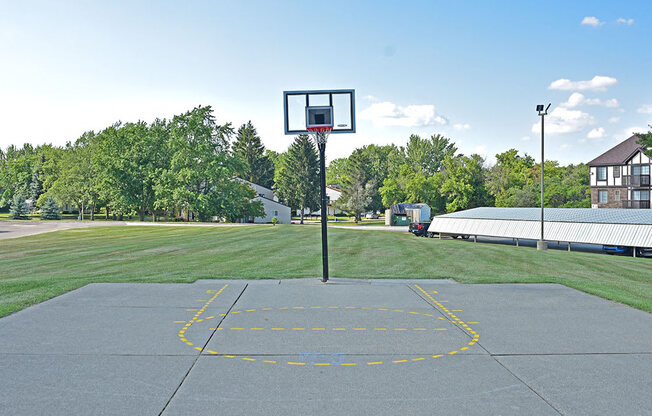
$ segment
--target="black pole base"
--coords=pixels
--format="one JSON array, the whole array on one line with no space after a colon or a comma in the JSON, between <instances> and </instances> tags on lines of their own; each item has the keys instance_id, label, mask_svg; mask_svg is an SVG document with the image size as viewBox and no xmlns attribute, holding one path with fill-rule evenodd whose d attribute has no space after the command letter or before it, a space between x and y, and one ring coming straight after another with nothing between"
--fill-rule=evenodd
<instances>
[{"instance_id":1,"label":"black pole base","mask_svg":"<svg viewBox=\"0 0 652 416\"><path fill-rule=\"evenodd\" d=\"M329 277L328 268L328 254L327 231L327 220L328 212L326 192L325 173L325 148L326 144L324 139L322 142L318 143L318 147L320 156L320 174L321 196L321 227L322 249L322 263L323 269L322 282L327 282Z\"/></svg>"}]
</instances>

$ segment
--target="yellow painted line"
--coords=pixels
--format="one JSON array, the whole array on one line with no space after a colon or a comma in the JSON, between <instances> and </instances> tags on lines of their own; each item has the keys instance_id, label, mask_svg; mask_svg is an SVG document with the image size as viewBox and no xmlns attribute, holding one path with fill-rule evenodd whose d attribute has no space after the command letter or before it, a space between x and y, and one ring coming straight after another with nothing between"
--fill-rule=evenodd
<instances>
[{"instance_id":1,"label":"yellow painted line","mask_svg":"<svg viewBox=\"0 0 652 416\"><path fill-rule=\"evenodd\" d=\"M290 308L287 307L279 307L279 310L286 310Z\"/></svg>"},{"instance_id":2,"label":"yellow painted line","mask_svg":"<svg viewBox=\"0 0 652 416\"><path fill-rule=\"evenodd\" d=\"M438 292L439 291L434 291L434 290L430 293L437 294Z\"/></svg>"},{"instance_id":3,"label":"yellow painted line","mask_svg":"<svg viewBox=\"0 0 652 416\"><path fill-rule=\"evenodd\" d=\"M404 328L394 328L395 331L405 331L408 329Z\"/></svg>"},{"instance_id":4,"label":"yellow painted line","mask_svg":"<svg viewBox=\"0 0 652 416\"><path fill-rule=\"evenodd\" d=\"M415 331L423 331L427 330L427 328L414 328Z\"/></svg>"},{"instance_id":5,"label":"yellow painted line","mask_svg":"<svg viewBox=\"0 0 652 416\"><path fill-rule=\"evenodd\" d=\"M386 308L378 308L378 310L384 311L388 311L390 309Z\"/></svg>"},{"instance_id":6,"label":"yellow painted line","mask_svg":"<svg viewBox=\"0 0 652 416\"><path fill-rule=\"evenodd\" d=\"M472 345L471 346L475 344L475 342L473 341L471 342L469 342L468 345Z\"/></svg>"},{"instance_id":7,"label":"yellow painted line","mask_svg":"<svg viewBox=\"0 0 652 416\"><path fill-rule=\"evenodd\" d=\"M344 366L354 366L358 364L356 363L342 363L339 365Z\"/></svg>"},{"instance_id":8,"label":"yellow painted line","mask_svg":"<svg viewBox=\"0 0 652 416\"><path fill-rule=\"evenodd\" d=\"M187 345L192 346L193 346L193 343L189 342L186 342Z\"/></svg>"},{"instance_id":9,"label":"yellow painted line","mask_svg":"<svg viewBox=\"0 0 652 416\"><path fill-rule=\"evenodd\" d=\"M314 363L315 366L329 366L332 364L328 363Z\"/></svg>"},{"instance_id":10,"label":"yellow painted line","mask_svg":"<svg viewBox=\"0 0 652 416\"><path fill-rule=\"evenodd\" d=\"M324 330L327 328L312 328L312 330Z\"/></svg>"},{"instance_id":11,"label":"yellow painted line","mask_svg":"<svg viewBox=\"0 0 652 416\"><path fill-rule=\"evenodd\" d=\"M268 310L272 310L274 308L263 308L260 310L266 310L264 311Z\"/></svg>"},{"instance_id":12,"label":"yellow painted line","mask_svg":"<svg viewBox=\"0 0 652 416\"><path fill-rule=\"evenodd\" d=\"M235 311L231 312L233 314L237 314L242 312L240 311Z\"/></svg>"},{"instance_id":13,"label":"yellow painted line","mask_svg":"<svg viewBox=\"0 0 652 416\"><path fill-rule=\"evenodd\" d=\"M181 338L179 339L183 342L187 342L187 339L185 338Z\"/></svg>"},{"instance_id":14,"label":"yellow painted line","mask_svg":"<svg viewBox=\"0 0 652 416\"><path fill-rule=\"evenodd\" d=\"M448 329L446 328L434 328L434 330L439 331L445 331Z\"/></svg>"},{"instance_id":15,"label":"yellow painted line","mask_svg":"<svg viewBox=\"0 0 652 416\"><path fill-rule=\"evenodd\" d=\"M367 329L365 328L353 328L353 330L357 330L362 331Z\"/></svg>"},{"instance_id":16,"label":"yellow painted line","mask_svg":"<svg viewBox=\"0 0 652 416\"><path fill-rule=\"evenodd\" d=\"M256 359L247 357L241 357L242 360L251 361L256 361Z\"/></svg>"},{"instance_id":17,"label":"yellow painted line","mask_svg":"<svg viewBox=\"0 0 652 416\"><path fill-rule=\"evenodd\" d=\"M265 328L250 328L250 330L262 330Z\"/></svg>"},{"instance_id":18,"label":"yellow painted line","mask_svg":"<svg viewBox=\"0 0 652 416\"><path fill-rule=\"evenodd\" d=\"M333 328L334 331L344 331L347 329L343 328Z\"/></svg>"},{"instance_id":19,"label":"yellow painted line","mask_svg":"<svg viewBox=\"0 0 652 416\"><path fill-rule=\"evenodd\" d=\"M277 363L277 361L271 360L263 360L263 362L268 363Z\"/></svg>"},{"instance_id":20,"label":"yellow painted line","mask_svg":"<svg viewBox=\"0 0 652 416\"><path fill-rule=\"evenodd\" d=\"M219 316L226 316L226 314L222 313L223 314L219 314Z\"/></svg>"},{"instance_id":21,"label":"yellow painted line","mask_svg":"<svg viewBox=\"0 0 652 416\"><path fill-rule=\"evenodd\" d=\"M304 365L307 363L301 362L287 362L287 364L292 365Z\"/></svg>"},{"instance_id":22,"label":"yellow painted line","mask_svg":"<svg viewBox=\"0 0 652 416\"><path fill-rule=\"evenodd\" d=\"M299 330L305 330L305 328L292 328L292 330L298 331Z\"/></svg>"},{"instance_id":23,"label":"yellow painted line","mask_svg":"<svg viewBox=\"0 0 652 416\"><path fill-rule=\"evenodd\" d=\"M426 359L422 357L420 358L415 358L411 360L413 361L421 361Z\"/></svg>"},{"instance_id":24,"label":"yellow painted line","mask_svg":"<svg viewBox=\"0 0 652 416\"><path fill-rule=\"evenodd\" d=\"M205 320L212 319L215 317L213 316L208 316L210 317L206 317Z\"/></svg>"},{"instance_id":25,"label":"yellow painted line","mask_svg":"<svg viewBox=\"0 0 652 416\"><path fill-rule=\"evenodd\" d=\"M194 347L195 349L200 351L203 349L199 347Z\"/></svg>"},{"instance_id":26,"label":"yellow painted line","mask_svg":"<svg viewBox=\"0 0 652 416\"><path fill-rule=\"evenodd\" d=\"M211 350L206 350L205 352L212 354L219 354L215 351Z\"/></svg>"},{"instance_id":27,"label":"yellow painted line","mask_svg":"<svg viewBox=\"0 0 652 416\"><path fill-rule=\"evenodd\" d=\"M199 319L194 322L200 323L198 322L202 322L205 320L201 319Z\"/></svg>"},{"instance_id":28,"label":"yellow painted line","mask_svg":"<svg viewBox=\"0 0 652 416\"><path fill-rule=\"evenodd\" d=\"M212 290L208 289L210 290L206 290L206 293L212 293L216 290Z\"/></svg>"},{"instance_id":29,"label":"yellow painted line","mask_svg":"<svg viewBox=\"0 0 652 416\"><path fill-rule=\"evenodd\" d=\"M340 307L338 306L330 306L328 308L333 309L337 309Z\"/></svg>"},{"instance_id":30,"label":"yellow painted line","mask_svg":"<svg viewBox=\"0 0 652 416\"><path fill-rule=\"evenodd\" d=\"M406 312L404 310L396 309L392 310L396 312Z\"/></svg>"},{"instance_id":31,"label":"yellow painted line","mask_svg":"<svg viewBox=\"0 0 652 416\"><path fill-rule=\"evenodd\" d=\"M437 355L433 355L432 358L436 358L443 357L443 355L441 354Z\"/></svg>"},{"instance_id":32,"label":"yellow painted line","mask_svg":"<svg viewBox=\"0 0 652 416\"><path fill-rule=\"evenodd\" d=\"M314 309L318 309L323 307L320 306L312 306L309 308Z\"/></svg>"},{"instance_id":33,"label":"yellow painted line","mask_svg":"<svg viewBox=\"0 0 652 416\"><path fill-rule=\"evenodd\" d=\"M293 307L293 309L304 309L304 307Z\"/></svg>"},{"instance_id":34,"label":"yellow painted line","mask_svg":"<svg viewBox=\"0 0 652 416\"><path fill-rule=\"evenodd\" d=\"M372 308L369 307L360 307L360 309L366 309L367 310Z\"/></svg>"},{"instance_id":35,"label":"yellow painted line","mask_svg":"<svg viewBox=\"0 0 652 416\"><path fill-rule=\"evenodd\" d=\"M469 348L465 346L465 347L460 348L460 350L463 350L461 351L466 350Z\"/></svg>"},{"instance_id":36,"label":"yellow painted line","mask_svg":"<svg viewBox=\"0 0 652 416\"><path fill-rule=\"evenodd\" d=\"M459 352L457 351L452 351L447 354L452 355L453 355Z\"/></svg>"},{"instance_id":37,"label":"yellow painted line","mask_svg":"<svg viewBox=\"0 0 652 416\"><path fill-rule=\"evenodd\" d=\"M358 307L354 307L349 306L345 307L343 308L345 309L355 309Z\"/></svg>"},{"instance_id":38,"label":"yellow painted line","mask_svg":"<svg viewBox=\"0 0 652 416\"><path fill-rule=\"evenodd\" d=\"M377 362L369 362L366 364L371 365L376 365L383 364L383 362L381 361Z\"/></svg>"},{"instance_id":39,"label":"yellow painted line","mask_svg":"<svg viewBox=\"0 0 652 416\"><path fill-rule=\"evenodd\" d=\"M436 315L424 313L425 316L433 317Z\"/></svg>"},{"instance_id":40,"label":"yellow painted line","mask_svg":"<svg viewBox=\"0 0 652 416\"><path fill-rule=\"evenodd\" d=\"M477 324L480 322L475 322L467 321L468 324Z\"/></svg>"},{"instance_id":41,"label":"yellow painted line","mask_svg":"<svg viewBox=\"0 0 652 416\"><path fill-rule=\"evenodd\" d=\"M407 313L413 314L417 314L417 315L421 313L418 312L409 312Z\"/></svg>"},{"instance_id":42,"label":"yellow painted line","mask_svg":"<svg viewBox=\"0 0 652 416\"><path fill-rule=\"evenodd\" d=\"M409 361L405 359L401 360L397 360L391 361L394 363L401 363Z\"/></svg>"},{"instance_id":43,"label":"yellow painted line","mask_svg":"<svg viewBox=\"0 0 652 416\"><path fill-rule=\"evenodd\" d=\"M271 328L271 330L283 330L286 328Z\"/></svg>"},{"instance_id":44,"label":"yellow painted line","mask_svg":"<svg viewBox=\"0 0 652 416\"><path fill-rule=\"evenodd\" d=\"M246 310L246 312L249 312L256 311L256 309L250 309Z\"/></svg>"},{"instance_id":45,"label":"yellow painted line","mask_svg":"<svg viewBox=\"0 0 652 416\"><path fill-rule=\"evenodd\" d=\"M374 330L383 330L383 331L388 329L386 328L374 328Z\"/></svg>"},{"instance_id":46,"label":"yellow painted line","mask_svg":"<svg viewBox=\"0 0 652 416\"><path fill-rule=\"evenodd\" d=\"M186 323L186 321L173 321L173 323Z\"/></svg>"},{"instance_id":47,"label":"yellow painted line","mask_svg":"<svg viewBox=\"0 0 652 416\"><path fill-rule=\"evenodd\" d=\"M235 358L235 356L233 355L223 355L223 357L231 358Z\"/></svg>"}]
</instances>

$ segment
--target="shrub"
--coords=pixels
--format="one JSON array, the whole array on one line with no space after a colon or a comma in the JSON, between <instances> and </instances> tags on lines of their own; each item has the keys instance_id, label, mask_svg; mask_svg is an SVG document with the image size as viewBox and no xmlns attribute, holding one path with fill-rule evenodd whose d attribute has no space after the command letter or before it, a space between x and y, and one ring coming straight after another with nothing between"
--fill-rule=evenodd
<instances>
[{"instance_id":1,"label":"shrub","mask_svg":"<svg viewBox=\"0 0 652 416\"><path fill-rule=\"evenodd\" d=\"M271 219L273 225L275 226L278 222L278 220L276 216L272 217L272 221Z\"/></svg>"},{"instance_id":2,"label":"shrub","mask_svg":"<svg viewBox=\"0 0 652 416\"><path fill-rule=\"evenodd\" d=\"M16 194L12 200L10 208L10 213L9 217L13 219L26 219L28 214L27 205L24 197L20 194Z\"/></svg>"},{"instance_id":3,"label":"shrub","mask_svg":"<svg viewBox=\"0 0 652 416\"><path fill-rule=\"evenodd\" d=\"M53 198L49 197L46 201L42 208L41 215L41 219L48 220L61 220L60 208L56 203Z\"/></svg>"}]
</instances>

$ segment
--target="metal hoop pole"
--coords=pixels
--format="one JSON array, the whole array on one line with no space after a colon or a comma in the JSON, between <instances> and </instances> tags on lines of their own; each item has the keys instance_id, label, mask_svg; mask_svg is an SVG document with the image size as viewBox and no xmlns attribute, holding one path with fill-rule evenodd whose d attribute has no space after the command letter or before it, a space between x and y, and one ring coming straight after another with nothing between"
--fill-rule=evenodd
<instances>
[{"instance_id":1,"label":"metal hoop pole","mask_svg":"<svg viewBox=\"0 0 652 416\"><path fill-rule=\"evenodd\" d=\"M322 278L322 282L327 282L329 278L328 261L327 221L328 213L325 176L325 158L326 136L326 132L316 132L317 141L320 157L320 176L321 198L321 226L322 248L322 266L323 270Z\"/></svg>"}]
</instances>

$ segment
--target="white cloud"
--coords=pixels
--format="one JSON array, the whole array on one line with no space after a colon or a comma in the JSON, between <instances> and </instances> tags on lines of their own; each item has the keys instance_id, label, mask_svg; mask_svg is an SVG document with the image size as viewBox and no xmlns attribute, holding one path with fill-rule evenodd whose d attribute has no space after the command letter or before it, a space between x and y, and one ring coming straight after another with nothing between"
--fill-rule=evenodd
<instances>
[{"instance_id":1,"label":"white cloud","mask_svg":"<svg viewBox=\"0 0 652 416\"><path fill-rule=\"evenodd\" d=\"M471 127L470 124L454 124L454 129L458 131L466 131L470 130Z\"/></svg>"},{"instance_id":2,"label":"white cloud","mask_svg":"<svg viewBox=\"0 0 652 416\"><path fill-rule=\"evenodd\" d=\"M372 95L367 95L363 97L366 100L370 102L378 102L381 100L377 97Z\"/></svg>"},{"instance_id":3,"label":"white cloud","mask_svg":"<svg viewBox=\"0 0 652 416\"><path fill-rule=\"evenodd\" d=\"M585 128L594 123L594 118L590 114L577 110L570 110L564 107L556 107L549 115L545 121L545 132L552 134L561 134L577 132ZM540 122L533 123L532 130L535 133L540 132Z\"/></svg>"},{"instance_id":4,"label":"white cloud","mask_svg":"<svg viewBox=\"0 0 652 416\"><path fill-rule=\"evenodd\" d=\"M522 141L526 142L531 140L531 137L529 136L524 136L521 138L521 142Z\"/></svg>"},{"instance_id":5,"label":"white cloud","mask_svg":"<svg viewBox=\"0 0 652 416\"><path fill-rule=\"evenodd\" d=\"M601 21L597 18L593 16L588 16L584 17L581 23L581 25L586 25L594 27L598 27L604 24L606 22Z\"/></svg>"},{"instance_id":6,"label":"white cloud","mask_svg":"<svg viewBox=\"0 0 652 416\"><path fill-rule=\"evenodd\" d=\"M602 127L598 127L600 128L595 128L590 131L587 135L588 140L589 139L599 139L605 137L605 129Z\"/></svg>"},{"instance_id":7,"label":"white cloud","mask_svg":"<svg viewBox=\"0 0 652 416\"><path fill-rule=\"evenodd\" d=\"M648 129L649 128L643 127L638 127L634 126L636 127L629 127L624 129L622 133L622 136L629 138L632 134L643 133L647 133ZM622 138L621 136L618 137Z\"/></svg>"},{"instance_id":8,"label":"white cloud","mask_svg":"<svg viewBox=\"0 0 652 416\"><path fill-rule=\"evenodd\" d=\"M568 79L560 79L552 82L548 88L552 90L563 90L570 91L568 90L579 91L587 90L594 91L605 91L609 87L618 83L616 78L605 76L599 76L595 75L591 80L581 81L571 81Z\"/></svg>"},{"instance_id":9,"label":"white cloud","mask_svg":"<svg viewBox=\"0 0 652 416\"><path fill-rule=\"evenodd\" d=\"M567 149L571 147L571 145L567 143L564 143L560 145L559 148L563 150Z\"/></svg>"},{"instance_id":10,"label":"white cloud","mask_svg":"<svg viewBox=\"0 0 652 416\"><path fill-rule=\"evenodd\" d=\"M372 121L375 127L386 127L390 126L411 127L422 127L436 125L444 125L448 124L448 120L442 116L437 114L434 105L417 105L399 106L390 102L378 102L372 104L359 115L360 119Z\"/></svg>"},{"instance_id":11,"label":"white cloud","mask_svg":"<svg viewBox=\"0 0 652 416\"><path fill-rule=\"evenodd\" d=\"M627 19L621 17L617 19L617 23L622 24L631 25L634 23L634 19L632 18Z\"/></svg>"},{"instance_id":12,"label":"white cloud","mask_svg":"<svg viewBox=\"0 0 652 416\"><path fill-rule=\"evenodd\" d=\"M619 117L612 117L608 119L608 122L611 123L615 123L619 122L621 118Z\"/></svg>"},{"instance_id":13,"label":"white cloud","mask_svg":"<svg viewBox=\"0 0 652 416\"><path fill-rule=\"evenodd\" d=\"M560 106L568 108L573 108L584 105L593 105L602 106L610 108L615 108L619 106L618 100L614 98L603 101L598 98L586 98L582 93L577 92L572 93L567 102L561 103Z\"/></svg>"},{"instance_id":14,"label":"white cloud","mask_svg":"<svg viewBox=\"0 0 652 416\"><path fill-rule=\"evenodd\" d=\"M476 153L482 156L482 155L486 155L487 151L487 146L485 145L477 145L479 146L475 146L474 150L475 152Z\"/></svg>"},{"instance_id":15,"label":"white cloud","mask_svg":"<svg viewBox=\"0 0 652 416\"><path fill-rule=\"evenodd\" d=\"M648 104L646 105L642 105L642 106L638 108L637 112L643 114L652 114L652 104Z\"/></svg>"}]
</instances>

